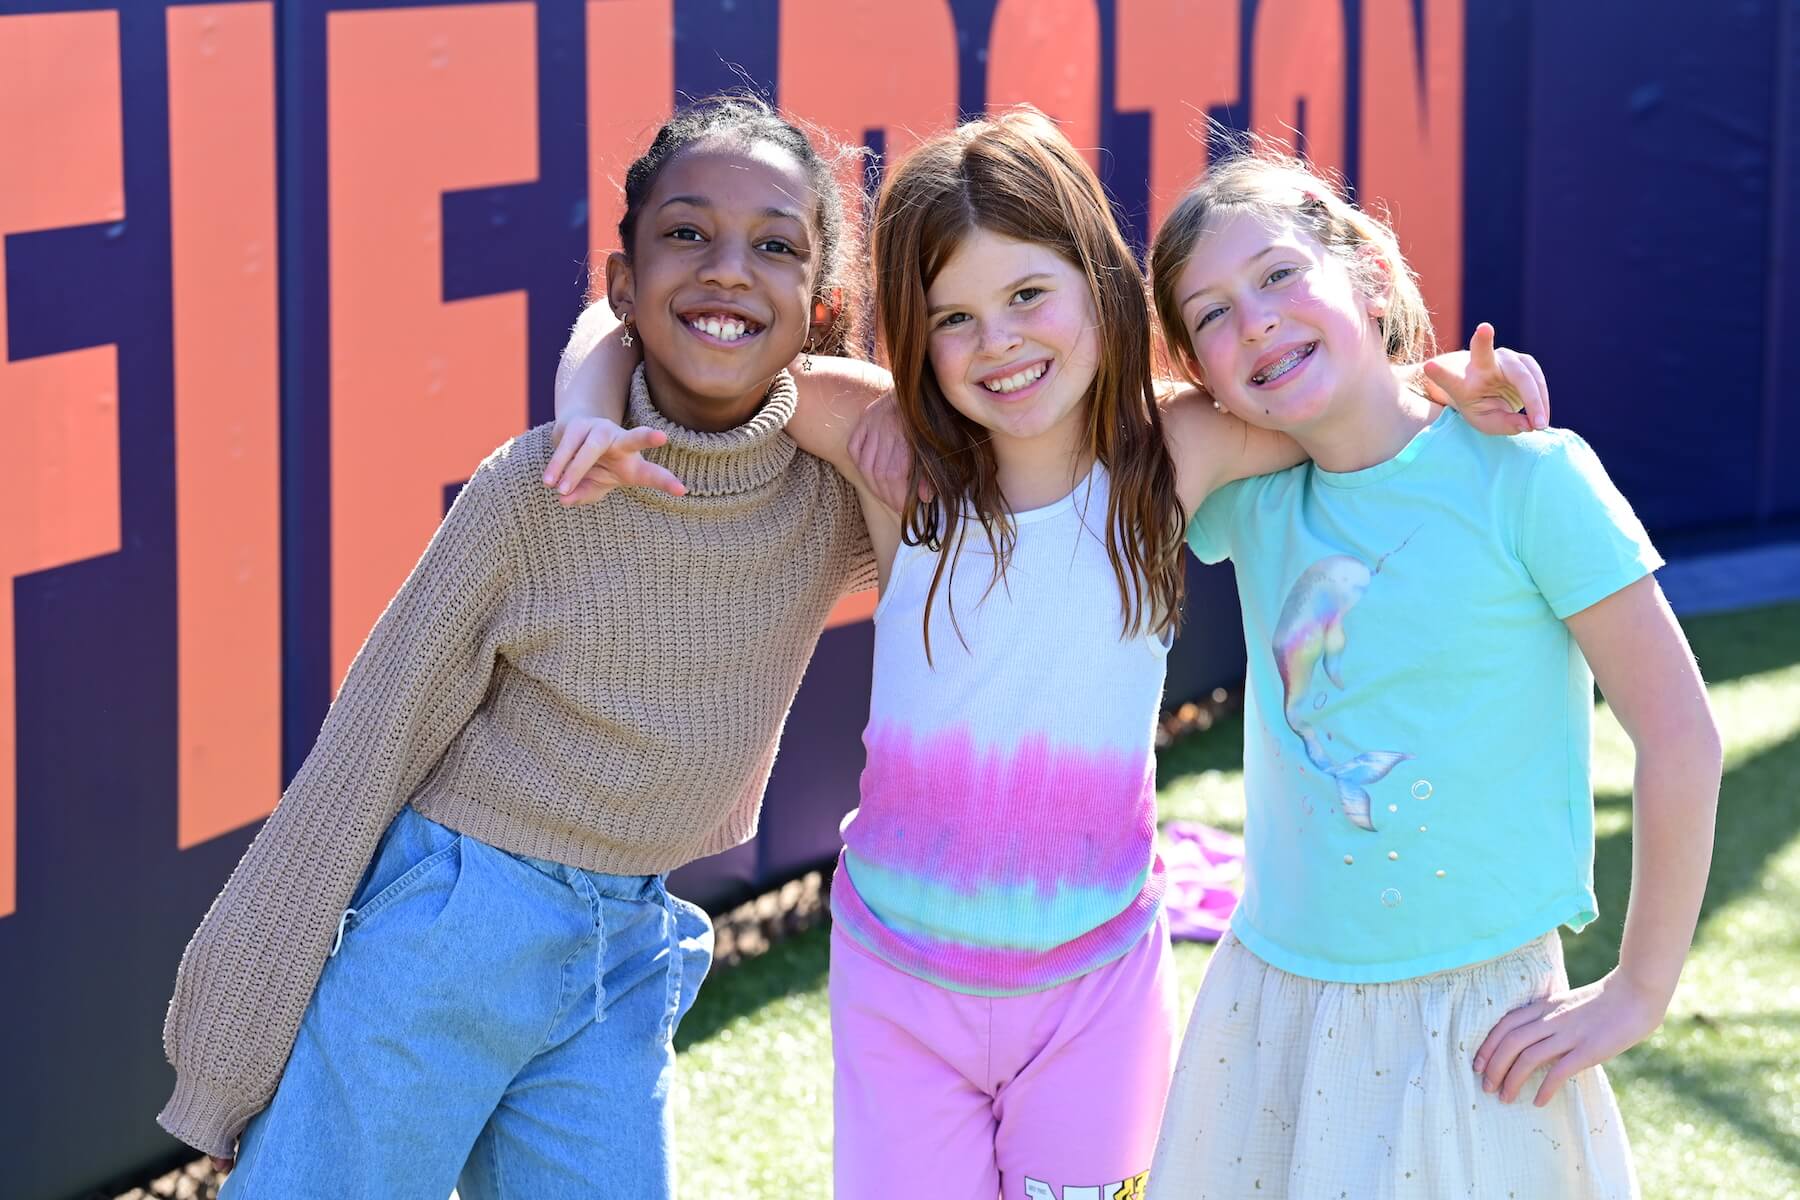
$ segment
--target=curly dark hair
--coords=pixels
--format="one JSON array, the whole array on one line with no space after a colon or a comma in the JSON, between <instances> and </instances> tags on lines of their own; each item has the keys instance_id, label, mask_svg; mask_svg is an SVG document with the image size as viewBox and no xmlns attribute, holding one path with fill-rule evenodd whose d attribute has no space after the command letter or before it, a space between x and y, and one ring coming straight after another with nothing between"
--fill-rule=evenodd
<instances>
[{"instance_id":1,"label":"curly dark hair","mask_svg":"<svg viewBox=\"0 0 1800 1200\"><path fill-rule=\"evenodd\" d=\"M630 256L638 214L664 167L686 148L704 141L724 141L741 145L771 144L792 154L803 168L818 200L814 216L818 248L814 296L830 301L834 317L829 327L815 330L809 349L822 354L853 354L862 339L858 316L866 310L865 258L857 244L861 204L846 206L841 182L850 164L860 168L865 150L838 145L820 130L789 120L752 91L733 91L709 95L683 105L657 132L648 148L627 169L623 184L625 207L617 228L625 254Z\"/></svg>"}]
</instances>

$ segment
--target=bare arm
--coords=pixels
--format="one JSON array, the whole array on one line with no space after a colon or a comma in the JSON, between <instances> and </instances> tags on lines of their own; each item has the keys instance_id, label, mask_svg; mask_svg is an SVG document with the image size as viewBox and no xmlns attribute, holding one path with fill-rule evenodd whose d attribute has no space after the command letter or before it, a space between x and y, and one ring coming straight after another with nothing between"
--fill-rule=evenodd
<instances>
[{"instance_id":1,"label":"bare arm","mask_svg":"<svg viewBox=\"0 0 1800 1200\"><path fill-rule=\"evenodd\" d=\"M1700 673L1681 628L1654 579L1647 578L1569 618L1568 623L1612 709L1634 744L1633 874L1619 968L1664 1009L1672 997L1692 941L1710 867L1722 766L1721 740Z\"/></svg>"},{"instance_id":2,"label":"bare arm","mask_svg":"<svg viewBox=\"0 0 1800 1200\"><path fill-rule=\"evenodd\" d=\"M638 350L624 345L618 334L622 325L605 302L595 302L580 314L559 363L555 388L556 425L553 450L542 481L559 492L564 506L594 502L620 485L652 487L676 496L684 494L685 487L671 472L642 458L641 451L666 441L663 433L644 429L625 430L621 428L632 377L638 362Z\"/></svg>"},{"instance_id":3,"label":"bare arm","mask_svg":"<svg viewBox=\"0 0 1800 1200\"><path fill-rule=\"evenodd\" d=\"M1721 741L1702 680L1683 633L1653 577L1646 577L1567 619L1567 623L1635 750L1632 883L1618 967L1598 982L1514 1010L1496 1026L1477 1053L1474 1068L1485 1075L1486 1087L1511 1102L1537 1068L1550 1067L1535 1100L1541 1106L1574 1073L1616 1056L1657 1029L1667 1011L1694 934L1710 864L1722 761Z\"/></svg>"},{"instance_id":4,"label":"bare arm","mask_svg":"<svg viewBox=\"0 0 1800 1200\"><path fill-rule=\"evenodd\" d=\"M1178 489L1185 512L1190 516L1213 490L1235 480L1285 469L1305 460L1304 452L1287 435L1254 427L1231 414L1214 409L1206 392L1177 383L1165 383L1162 405L1168 444L1177 469ZM1547 381L1533 357L1494 345L1494 327L1484 322L1477 327L1468 349L1438 356L1422 366L1396 365L1394 370L1408 385L1422 376L1425 393L1436 404L1454 406L1471 425L1488 434L1513 434L1546 427L1549 416Z\"/></svg>"},{"instance_id":5,"label":"bare arm","mask_svg":"<svg viewBox=\"0 0 1800 1200\"><path fill-rule=\"evenodd\" d=\"M657 432L620 429L639 352L621 344L621 324L605 302L596 302L580 315L559 363L555 391L557 443L543 481L561 492L565 505L598 501L619 484L651 486L679 495L684 489L671 473L642 459L639 451L663 440ZM891 376L881 367L851 359L814 357L810 370L796 370L796 410L786 429L800 448L829 463L854 484L874 546L883 587L899 541L899 519L874 492L851 455L850 438L865 410L892 388Z\"/></svg>"},{"instance_id":6,"label":"bare arm","mask_svg":"<svg viewBox=\"0 0 1800 1200\"><path fill-rule=\"evenodd\" d=\"M622 324L603 299L588 306L577 319L559 362L555 385L555 406L558 422L574 416L604 416L617 422L623 419L631 377L640 358L636 348L623 346L618 336Z\"/></svg>"},{"instance_id":7,"label":"bare arm","mask_svg":"<svg viewBox=\"0 0 1800 1200\"><path fill-rule=\"evenodd\" d=\"M884 368L855 359L813 356L810 370L795 369L796 409L786 428L801 449L827 462L854 485L873 546L878 570L878 588L883 591L899 544L900 526L897 512L890 506L892 494L903 495L911 459L892 448L905 448L890 399L882 410L864 419L874 405L892 392L892 377ZM867 469L858 460L852 439L861 425L865 438L881 442L891 449L889 454L874 453L866 457ZM870 431L886 428L886 439Z\"/></svg>"},{"instance_id":8,"label":"bare arm","mask_svg":"<svg viewBox=\"0 0 1800 1200\"><path fill-rule=\"evenodd\" d=\"M884 592L900 538L900 521L889 494L903 494L911 461L891 403L892 376L880 366L852 359L813 357L811 370L795 372L797 408L786 429L801 449L829 463L854 485L871 540L878 570L878 588ZM859 464L855 440L860 426L860 441L872 448ZM880 409L873 408L884 397L890 397Z\"/></svg>"},{"instance_id":9,"label":"bare arm","mask_svg":"<svg viewBox=\"0 0 1800 1200\"><path fill-rule=\"evenodd\" d=\"M793 370L796 387L796 410L786 429L801 449L828 462L854 482L862 478L849 450L850 437L866 409L892 389L892 375L877 365L853 359L814 356L809 370Z\"/></svg>"},{"instance_id":10,"label":"bare arm","mask_svg":"<svg viewBox=\"0 0 1800 1200\"><path fill-rule=\"evenodd\" d=\"M847 475L855 469L847 450L850 434L865 409L893 387L890 374L876 365L847 358L814 357L810 369L794 371L798 404L786 430L803 450L829 462ZM622 325L603 301L590 305L579 317L559 362L555 392L556 417L560 427L582 418L603 418L616 424L623 421L631 378L639 360L637 349L624 347L617 335Z\"/></svg>"},{"instance_id":11,"label":"bare arm","mask_svg":"<svg viewBox=\"0 0 1800 1200\"><path fill-rule=\"evenodd\" d=\"M1185 514L1190 518L1211 492L1236 479L1282 470L1305 461L1307 455L1284 433L1257 428L1229 413L1215 409L1207 394L1195 388L1172 385L1161 405L1167 444L1177 472L1177 489Z\"/></svg>"},{"instance_id":12,"label":"bare arm","mask_svg":"<svg viewBox=\"0 0 1800 1200\"><path fill-rule=\"evenodd\" d=\"M632 375L639 361L638 350L624 346L619 336L621 324L604 301L590 305L577 320L559 363L555 389L556 447L546 470L545 483L558 489L570 503L592 502L618 484L649 481L618 477L641 466L647 472L662 471L636 457L637 446L625 443L637 431L621 432ZM849 358L814 357L809 370L795 369L796 411L786 428L800 448L830 463L853 482L862 482L849 449L849 439L865 409L892 388L891 376L878 366Z\"/></svg>"}]
</instances>

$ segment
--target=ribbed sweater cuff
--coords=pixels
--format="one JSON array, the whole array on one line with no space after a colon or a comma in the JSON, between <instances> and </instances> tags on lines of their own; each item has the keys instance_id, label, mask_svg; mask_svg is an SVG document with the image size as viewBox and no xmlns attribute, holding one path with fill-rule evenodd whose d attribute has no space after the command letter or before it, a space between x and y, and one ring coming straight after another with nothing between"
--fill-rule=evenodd
<instances>
[{"instance_id":1,"label":"ribbed sweater cuff","mask_svg":"<svg viewBox=\"0 0 1800 1200\"><path fill-rule=\"evenodd\" d=\"M174 1092L157 1118L158 1124L175 1137L209 1155L224 1158L234 1157L237 1138L243 1127L265 1105L249 1104L229 1098L179 1073Z\"/></svg>"}]
</instances>

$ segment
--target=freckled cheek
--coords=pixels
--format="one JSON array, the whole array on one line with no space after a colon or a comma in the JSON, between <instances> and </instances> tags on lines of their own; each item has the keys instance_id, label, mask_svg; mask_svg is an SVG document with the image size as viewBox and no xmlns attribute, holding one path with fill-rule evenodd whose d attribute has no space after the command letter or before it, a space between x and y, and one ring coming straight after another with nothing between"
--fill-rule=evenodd
<instances>
[{"instance_id":1,"label":"freckled cheek","mask_svg":"<svg viewBox=\"0 0 1800 1200\"><path fill-rule=\"evenodd\" d=\"M1067 378L1073 382L1077 382L1084 392L1091 383L1099 365L1101 357L1097 332L1090 329L1083 332L1075 339L1072 347Z\"/></svg>"},{"instance_id":2,"label":"freckled cheek","mask_svg":"<svg viewBox=\"0 0 1800 1200\"><path fill-rule=\"evenodd\" d=\"M927 361L939 384L940 390L947 390L952 385L963 380L966 374L967 356L957 345L955 337L938 334L929 339L927 351Z\"/></svg>"},{"instance_id":3,"label":"freckled cheek","mask_svg":"<svg viewBox=\"0 0 1800 1200\"><path fill-rule=\"evenodd\" d=\"M1082 304L1060 300L1040 307L1031 325L1030 332L1033 339L1053 345L1074 346L1086 336L1092 339L1096 323L1090 307Z\"/></svg>"}]
</instances>

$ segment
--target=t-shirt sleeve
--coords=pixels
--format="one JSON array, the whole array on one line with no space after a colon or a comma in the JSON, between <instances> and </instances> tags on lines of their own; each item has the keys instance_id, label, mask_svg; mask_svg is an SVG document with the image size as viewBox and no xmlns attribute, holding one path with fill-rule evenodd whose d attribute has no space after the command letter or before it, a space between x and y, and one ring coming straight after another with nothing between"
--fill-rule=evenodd
<instances>
[{"instance_id":1,"label":"t-shirt sleeve","mask_svg":"<svg viewBox=\"0 0 1800 1200\"><path fill-rule=\"evenodd\" d=\"M1564 620L1658 569L1663 563L1638 518L1585 441L1575 434L1560 431L1554 444L1535 461L1522 501L1518 548L1521 560L1557 618Z\"/></svg>"},{"instance_id":2,"label":"t-shirt sleeve","mask_svg":"<svg viewBox=\"0 0 1800 1200\"><path fill-rule=\"evenodd\" d=\"M1251 486L1263 477L1253 477L1228 483L1214 490L1202 503L1193 515L1187 530L1187 543L1194 554L1203 563L1217 563L1231 556L1241 513Z\"/></svg>"}]
</instances>

